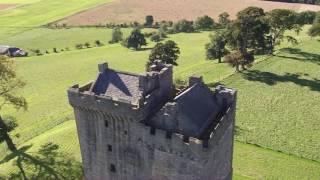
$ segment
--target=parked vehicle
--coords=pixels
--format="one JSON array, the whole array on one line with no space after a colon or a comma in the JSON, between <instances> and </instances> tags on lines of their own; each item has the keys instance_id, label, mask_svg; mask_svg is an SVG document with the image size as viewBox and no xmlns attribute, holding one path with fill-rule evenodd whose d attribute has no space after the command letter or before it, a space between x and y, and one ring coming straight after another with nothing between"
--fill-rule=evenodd
<instances>
[{"instance_id":1,"label":"parked vehicle","mask_svg":"<svg viewBox=\"0 0 320 180\"><path fill-rule=\"evenodd\" d=\"M25 51L19 48L15 47L8 46L6 45L0 45L0 55L6 55L10 57L24 57L28 56L28 53Z\"/></svg>"}]
</instances>

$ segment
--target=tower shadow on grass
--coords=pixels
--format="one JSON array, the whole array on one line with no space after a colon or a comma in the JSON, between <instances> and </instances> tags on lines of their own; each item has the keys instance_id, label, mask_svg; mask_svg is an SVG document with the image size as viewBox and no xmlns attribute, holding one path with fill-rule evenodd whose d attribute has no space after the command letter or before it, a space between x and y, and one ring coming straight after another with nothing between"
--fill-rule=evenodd
<instances>
[{"instance_id":1,"label":"tower shadow on grass","mask_svg":"<svg viewBox=\"0 0 320 180\"><path fill-rule=\"evenodd\" d=\"M63 179L80 179L83 175L81 163L77 161L69 155L59 152L59 146L55 144L51 143L47 143L40 148L36 153L26 153L33 145L25 146L10 154L0 161L0 164L6 163L13 160L14 164L19 170L18 172L11 173L8 178L11 179L48 179L48 180L52 179L56 180Z\"/></svg>"},{"instance_id":2,"label":"tower shadow on grass","mask_svg":"<svg viewBox=\"0 0 320 180\"><path fill-rule=\"evenodd\" d=\"M315 78L313 78L313 80L301 78L301 75L297 74L287 73L283 75L279 75L274 73L261 71L257 70L247 70L249 71L242 72L242 77L250 81L258 81L262 83L264 83L271 86L275 85L279 82L291 82L296 84L297 85L305 87L309 87L311 91L316 91L320 92L320 80Z\"/></svg>"},{"instance_id":3,"label":"tower shadow on grass","mask_svg":"<svg viewBox=\"0 0 320 180\"><path fill-rule=\"evenodd\" d=\"M284 48L280 50L280 52L284 52L279 55L277 55L278 57L292 59L305 62L310 62L314 63L318 65L320 65L320 54L316 54L307 52L301 51L301 49L295 48ZM286 53L291 55L283 55L283 53Z\"/></svg>"}]
</instances>

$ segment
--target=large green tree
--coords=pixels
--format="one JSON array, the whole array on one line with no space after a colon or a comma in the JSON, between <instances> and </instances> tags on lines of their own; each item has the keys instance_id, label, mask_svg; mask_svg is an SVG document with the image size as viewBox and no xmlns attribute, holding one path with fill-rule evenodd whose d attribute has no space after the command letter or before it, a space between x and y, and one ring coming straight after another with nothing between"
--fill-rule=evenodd
<instances>
[{"instance_id":1,"label":"large green tree","mask_svg":"<svg viewBox=\"0 0 320 180\"><path fill-rule=\"evenodd\" d=\"M315 23L314 26L313 24L311 28L310 28L308 33L311 37L320 36L320 23Z\"/></svg>"},{"instance_id":2,"label":"large green tree","mask_svg":"<svg viewBox=\"0 0 320 180\"><path fill-rule=\"evenodd\" d=\"M210 30L214 28L214 20L210 17L206 15L204 16L200 17L199 16L196 20L194 24L195 29L200 30Z\"/></svg>"},{"instance_id":3,"label":"large green tree","mask_svg":"<svg viewBox=\"0 0 320 180\"><path fill-rule=\"evenodd\" d=\"M137 29L133 29L129 37L128 37L123 41L123 45L128 48L134 48L136 50L140 49L142 45L143 46L147 45L147 43L144 35L142 34L140 29L136 28Z\"/></svg>"},{"instance_id":4,"label":"large green tree","mask_svg":"<svg viewBox=\"0 0 320 180\"><path fill-rule=\"evenodd\" d=\"M113 29L112 33L112 37L111 41L108 42L110 43L117 43L123 40L123 34L120 28L117 27Z\"/></svg>"},{"instance_id":5,"label":"large green tree","mask_svg":"<svg viewBox=\"0 0 320 180\"><path fill-rule=\"evenodd\" d=\"M209 43L205 45L206 53L206 58L211 60L214 59L218 59L218 62L221 63L221 58L228 53L228 51L225 46L226 46L226 40L222 33L217 33L213 35L210 35L210 43Z\"/></svg>"},{"instance_id":6,"label":"large green tree","mask_svg":"<svg viewBox=\"0 0 320 180\"><path fill-rule=\"evenodd\" d=\"M289 35L285 35L285 31L290 30L294 30L298 33L301 29L301 26L299 25L297 13L291 10L281 9L276 9L267 13L267 19L270 26L269 44L270 52L271 53L273 53L275 45L277 45L281 43L284 39L286 39L291 42L296 43L297 43L297 41L294 37Z\"/></svg>"},{"instance_id":7,"label":"large green tree","mask_svg":"<svg viewBox=\"0 0 320 180\"><path fill-rule=\"evenodd\" d=\"M147 15L145 19L145 24L144 25L148 27L151 27L153 25L154 21L154 19L152 15Z\"/></svg>"},{"instance_id":8,"label":"large green tree","mask_svg":"<svg viewBox=\"0 0 320 180\"><path fill-rule=\"evenodd\" d=\"M149 56L149 60L147 64L147 70L149 66L150 65L156 61L160 61L163 63L168 64L177 65L177 59L179 58L180 50L176 43L174 41L170 40L163 43L157 43L153 49L152 50Z\"/></svg>"},{"instance_id":9,"label":"large green tree","mask_svg":"<svg viewBox=\"0 0 320 180\"><path fill-rule=\"evenodd\" d=\"M16 94L16 90L21 88L25 86L25 83L18 78L17 77L14 69L13 62L13 61L4 56L0 56L0 143L2 142L6 142L8 149L13 152L17 150L16 146L10 136L9 132L13 130L17 125L14 120L4 120L1 116L1 111L3 107L7 105L15 107L17 110L22 109L26 110L27 108L27 103L25 99L25 98Z\"/></svg>"},{"instance_id":10,"label":"large green tree","mask_svg":"<svg viewBox=\"0 0 320 180\"><path fill-rule=\"evenodd\" d=\"M192 21L188 21L188 20L183 19L179 21L174 24L173 25L173 31L176 33L182 32L191 33L189 32L194 32L193 22Z\"/></svg>"},{"instance_id":11,"label":"large green tree","mask_svg":"<svg viewBox=\"0 0 320 180\"><path fill-rule=\"evenodd\" d=\"M230 15L226 12L224 12L220 14L219 17L218 21L221 26L225 27L231 22L230 17Z\"/></svg>"},{"instance_id":12,"label":"large green tree","mask_svg":"<svg viewBox=\"0 0 320 180\"><path fill-rule=\"evenodd\" d=\"M265 49L266 36L269 32L269 26L265 18L265 14L263 8L253 7L249 7L237 13L237 19L233 21L227 26L226 37L229 45L235 49L237 49L243 53L247 52L247 48L256 49Z\"/></svg>"},{"instance_id":13,"label":"large green tree","mask_svg":"<svg viewBox=\"0 0 320 180\"><path fill-rule=\"evenodd\" d=\"M224 57L225 61L226 62L231 66L236 68L237 73L238 72L240 71L240 67L242 67L243 70L247 69L245 68L251 66L254 61L254 57L253 53L249 53L247 52L243 53L239 51L236 51L229 54Z\"/></svg>"},{"instance_id":14,"label":"large green tree","mask_svg":"<svg viewBox=\"0 0 320 180\"><path fill-rule=\"evenodd\" d=\"M314 24L320 23L320 11L318 12L317 12L314 22Z\"/></svg>"}]
</instances>

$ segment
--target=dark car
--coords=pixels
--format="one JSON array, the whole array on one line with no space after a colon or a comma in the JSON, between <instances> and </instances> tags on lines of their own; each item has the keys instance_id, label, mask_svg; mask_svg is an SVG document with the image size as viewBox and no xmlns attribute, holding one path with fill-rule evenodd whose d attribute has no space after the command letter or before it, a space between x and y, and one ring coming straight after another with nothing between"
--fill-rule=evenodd
<instances>
[{"instance_id":1,"label":"dark car","mask_svg":"<svg viewBox=\"0 0 320 180\"><path fill-rule=\"evenodd\" d=\"M0 54L2 55L6 55L10 57L24 57L28 56L28 53L25 51L21 49L16 47L12 47L8 46L0 45Z\"/></svg>"},{"instance_id":2,"label":"dark car","mask_svg":"<svg viewBox=\"0 0 320 180\"><path fill-rule=\"evenodd\" d=\"M11 57L24 57L28 56L28 53L19 48L14 47L10 47L8 50L8 55Z\"/></svg>"}]
</instances>

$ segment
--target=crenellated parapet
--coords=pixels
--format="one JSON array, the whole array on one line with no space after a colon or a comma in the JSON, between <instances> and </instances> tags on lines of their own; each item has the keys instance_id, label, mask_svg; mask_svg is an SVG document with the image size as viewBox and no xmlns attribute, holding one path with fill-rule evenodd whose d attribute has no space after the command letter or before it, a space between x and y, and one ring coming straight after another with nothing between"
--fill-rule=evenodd
<instances>
[{"instance_id":1,"label":"crenellated parapet","mask_svg":"<svg viewBox=\"0 0 320 180\"><path fill-rule=\"evenodd\" d=\"M109 179L114 180L131 179L148 180L152 179L185 180L195 180L230 179L232 172L232 158L236 103L236 91L222 86L218 86L212 90L203 82L202 77L190 77L188 86L175 92L172 75L172 66L158 62L150 67L150 71L143 74L137 74L113 70L105 63L98 66L99 72L95 80L82 86L74 85L68 91L69 102L74 108L86 179Z\"/></svg>"}]
</instances>

